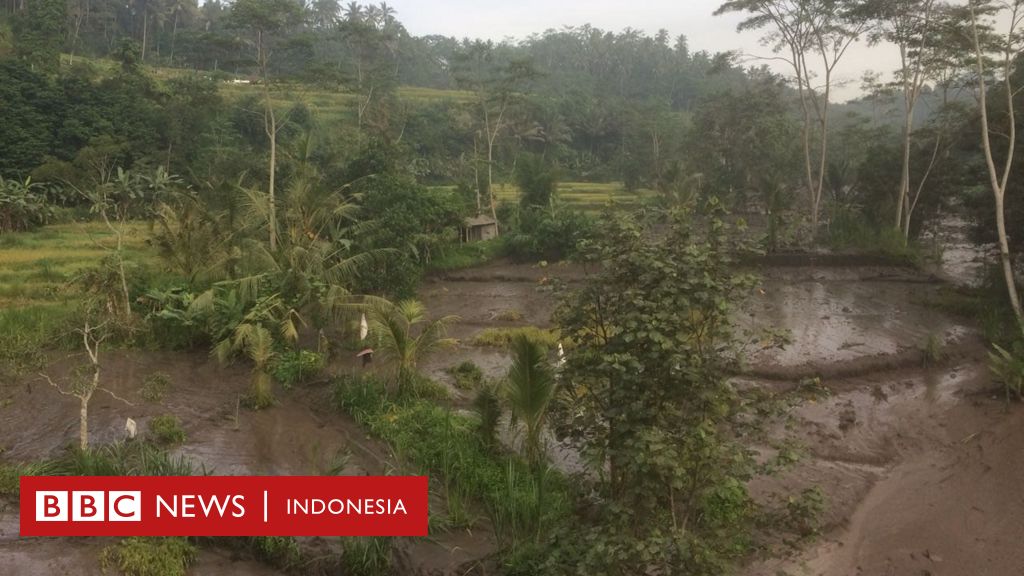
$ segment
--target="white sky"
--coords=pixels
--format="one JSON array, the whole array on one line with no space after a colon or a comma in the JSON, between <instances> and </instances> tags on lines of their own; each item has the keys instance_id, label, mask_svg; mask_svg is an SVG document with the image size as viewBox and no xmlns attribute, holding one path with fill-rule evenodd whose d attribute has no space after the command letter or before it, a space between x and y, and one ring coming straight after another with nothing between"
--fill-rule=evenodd
<instances>
[{"instance_id":1,"label":"white sky","mask_svg":"<svg viewBox=\"0 0 1024 576\"><path fill-rule=\"evenodd\" d=\"M630 26L653 35L660 28L666 28L672 38L681 33L687 36L691 51L706 50L710 52L737 50L751 56L771 56L771 50L759 44L759 33L752 31L736 33L736 24L743 19L741 15L714 16L713 12L722 3L718 0L431 0L392 0L388 3L396 9L398 18L411 34L418 36L432 34L500 40L511 37L517 39L546 30L589 23L597 28L618 31ZM898 64L898 53L890 46L868 47L862 43L852 47L838 67L838 79L846 84L835 93L840 100L856 97L860 92L860 79L867 70L889 74ZM770 63L778 71L785 72L784 64Z\"/></svg>"}]
</instances>

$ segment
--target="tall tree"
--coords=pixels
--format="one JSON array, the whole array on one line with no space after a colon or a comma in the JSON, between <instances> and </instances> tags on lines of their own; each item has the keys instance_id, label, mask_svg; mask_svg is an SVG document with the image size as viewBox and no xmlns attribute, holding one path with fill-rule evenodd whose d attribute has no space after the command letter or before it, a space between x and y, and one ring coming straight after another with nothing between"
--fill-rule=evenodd
<instances>
[{"instance_id":1,"label":"tall tree","mask_svg":"<svg viewBox=\"0 0 1024 576\"><path fill-rule=\"evenodd\" d=\"M827 169L831 95L837 68L849 48L868 25L864 19L850 19L851 0L728 0L716 10L715 14L738 12L747 13L748 17L737 27L740 31L768 28L765 40L771 44L778 56L792 68L800 102L806 185L808 196L813 238L817 235Z\"/></svg>"},{"instance_id":2,"label":"tall tree","mask_svg":"<svg viewBox=\"0 0 1024 576\"><path fill-rule=\"evenodd\" d=\"M486 154L487 191L492 217L497 221L495 193L493 187L494 152L497 141L510 124L510 109L515 103L526 82L537 75L531 62L523 60L500 61L493 44L477 41L463 46L456 56L454 72L457 83L474 94L473 106L476 108Z\"/></svg>"},{"instance_id":3,"label":"tall tree","mask_svg":"<svg viewBox=\"0 0 1024 576\"><path fill-rule=\"evenodd\" d=\"M1024 335L1024 320L1008 243L1005 216L1005 199L1016 148L1016 117L1014 96L1024 87L1015 85L1013 72L1022 47L1020 29L1024 16L1024 1L995 2L988 0L968 0L967 9L969 20L968 34L974 55L975 75L980 112L982 145L994 202L1001 264L1010 303L1020 329ZM988 100L988 83L993 77L987 67L989 58L994 58L995 78L1005 99L1005 129L1006 143L1002 157L997 160L992 142L992 133L1001 133L991 127L990 108ZM1004 21L1005 30L1002 34L994 32L995 23Z\"/></svg>"},{"instance_id":4,"label":"tall tree","mask_svg":"<svg viewBox=\"0 0 1024 576\"><path fill-rule=\"evenodd\" d=\"M16 54L19 58L27 62L31 68L46 72L55 72L59 65L59 59L66 23L66 9L65 0L35 0L27 4L27 8L16 15L13 26Z\"/></svg>"},{"instance_id":5,"label":"tall tree","mask_svg":"<svg viewBox=\"0 0 1024 576\"><path fill-rule=\"evenodd\" d=\"M900 66L896 72L896 82L902 95L903 113L901 171L896 199L895 226L902 231L905 240L909 238L911 224L912 208L919 196L911 197L911 155L913 143L915 112L923 89L928 81L933 79L937 66L941 61L937 54L942 48L937 33L942 5L933 0L868 0L856 9L857 14L867 19L874 26L868 35L871 43L888 42L896 46L900 56ZM916 189L923 189L923 184Z\"/></svg>"},{"instance_id":6,"label":"tall tree","mask_svg":"<svg viewBox=\"0 0 1024 576\"><path fill-rule=\"evenodd\" d=\"M273 105L269 67L271 34L281 30L294 21L301 13L301 6L294 0L238 0L232 7L232 17L237 26L250 29L255 36L257 66L259 70L264 98L264 128L269 142L268 181L267 188L269 245L271 252L276 251L278 242L275 189L277 158L277 140L279 131L283 124L279 119Z\"/></svg>"}]
</instances>

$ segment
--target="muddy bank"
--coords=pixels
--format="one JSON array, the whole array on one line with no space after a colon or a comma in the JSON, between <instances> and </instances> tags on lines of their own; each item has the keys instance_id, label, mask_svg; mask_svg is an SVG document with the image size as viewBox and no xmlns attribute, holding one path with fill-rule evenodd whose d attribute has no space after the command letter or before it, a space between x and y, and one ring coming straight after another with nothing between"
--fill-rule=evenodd
<instances>
[{"instance_id":1,"label":"muddy bank","mask_svg":"<svg viewBox=\"0 0 1024 576\"><path fill-rule=\"evenodd\" d=\"M826 493L828 510L819 539L790 548L780 548L774 557L755 562L743 573L750 576L774 576L781 573L797 576L909 575L913 574L999 576L1019 574L1024 566L1024 551L1016 543L1024 529L1024 500L1018 487L1024 471L1019 455L1024 446L1024 408L1015 404L1009 410L993 393L992 384L983 366L971 364L924 375L897 375L850 383L826 402L809 404L796 410L800 436L806 440L810 456L806 462L764 484L776 490L817 485Z\"/></svg>"},{"instance_id":2,"label":"muddy bank","mask_svg":"<svg viewBox=\"0 0 1024 576\"><path fill-rule=\"evenodd\" d=\"M140 434L148 435L148 423L156 415L175 414L188 438L174 453L189 457L197 469L220 475L310 475L336 473L347 475L381 475L419 472L405 467L387 445L372 438L348 416L332 408L331 391L325 379L316 384L298 386L289 391L277 389L275 406L258 412L247 409L240 402L250 386L251 370L245 365L218 366L206 353L164 353L133 351L109 351L101 354L103 385L131 405L97 391L90 404L90 443L97 445L123 440L126 417L136 420ZM59 456L66 446L78 444L78 399L60 394L38 377L28 377L18 382L4 384L0 409L0 441L6 461L31 461ZM18 507L10 505L0 510L0 565L11 574L100 574L99 553L107 546L117 539L17 538ZM454 574L461 565L490 557L496 546L486 527L477 532L444 532L426 539L397 539L392 556L403 574ZM197 565L189 574L279 574L276 570L240 557L237 553L203 546ZM45 373L60 383L83 359L55 354ZM143 396L145 378L156 373L163 373L171 383L157 400ZM300 539L300 547L322 554L340 552L341 539ZM431 506L444 510L445 502L432 497Z\"/></svg>"}]
</instances>

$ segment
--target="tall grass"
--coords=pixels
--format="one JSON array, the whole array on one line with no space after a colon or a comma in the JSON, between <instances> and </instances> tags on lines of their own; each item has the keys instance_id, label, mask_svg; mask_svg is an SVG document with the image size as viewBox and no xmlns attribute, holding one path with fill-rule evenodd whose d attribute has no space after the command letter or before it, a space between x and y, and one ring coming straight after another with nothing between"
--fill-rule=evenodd
<instances>
[{"instance_id":1,"label":"tall grass","mask_svg":"<svg viewBox=\"0 0 1024 576\"><path fill-rule=\"evenodd\" d=\"M383 383L370 379L350 378L336 381L334 393L336 404L369 429L372 434L387 441L401 458L434 477L447 500L452 523L461 524L470 519L467 501L482 505L503 545L512 552L517 546L534 543L549 529L567 519L569 511L568 487L563 477L553 471L534 476L526 463L514 455L490 449L480 438L474 417L452 412L423 399L408 398L393 402L388 398Z\"/></svg>"}]
</instances>

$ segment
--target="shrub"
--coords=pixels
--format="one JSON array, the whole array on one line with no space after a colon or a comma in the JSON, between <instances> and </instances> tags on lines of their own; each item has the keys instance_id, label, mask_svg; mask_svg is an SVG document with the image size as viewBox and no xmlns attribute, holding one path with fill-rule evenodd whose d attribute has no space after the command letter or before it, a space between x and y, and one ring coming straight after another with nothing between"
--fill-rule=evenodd
<instances>
[{"instance_id":1,"label":"shrub","mask_svg":"<svg viewBox=\"0 0 1024 576\"><path fill-rule=\"evenodd\" d=\"M177 417L172 414L165 414L151 419L149 423L149 429L157 444L165 446L170 446L184 443L186 439L186 434Z\"/></svg>"},{"instance_id":2,"label":"shrub","mask_svg":"<svg viewBox=\"0 0 1024 576\"><path fill-rule=\"evenodd\" d=\"M790 496L787 501L784 522L787 527L793 530L802 537L808 537L816 534L820 528L820 519L825 507L825 498L819 487L804 489L798 496Z\"/></svg>"},{"instance_id":3,"label":"shrub","mask_svg":"<svg viewBox=\"0 0 1024 576\"><path fill-rule=\"evenodd\" d=\"M508 309L510 310L505 310L496 315L495 319L499 321L517 322L522 320L523 316L521 312L517 310L513 309Z\"/></svg>"},{"instance_id":4,"label":"shrub","mask_svg":"<svg viewBox=\"0 0 1024 576\"><path fill-rule=\"evenodd\" d=\"M483 372L476 364L468 360L451 367L447 371L454 379L456 388L463 390L470 390L477 389L483 383Z\"/></svg>"},{"instance_id":5,"label":"shrub","mask_svg":"<svg viewBox=\"0 0 1024 576\"><path fill-rule=\"evenodd\" d=\"M519 217L519 228L505 237L504 245L506 256L519 261L542 260L558 261L574 255L580 244L592 235L593 221L583 213L574 210L562 208L552 211L535 208L521 210Z\"/></svg>"},{"instance_id":6,"label":"shrub","mask_svg":"<svg viewBox=\"0 0 1024 576\"><path fill-rule=\"evenodd\" d=\"M105 548L101 554L101 565L104 571L113 567L126 576L185 576L190 565L197 559L197 548L184 537L154 538L131 537L122 540L119 544Z\"/></svg>"},{"instance_id":7,"label":"shrub","mask_svg":"<svg viewBox=\"0 0 1024 576\"><path fill-rule=\"evenodd\" d=\"M279 382L287 389L294 385L308 381L320 373L324 367L325 359L323 354L307 350L296 350L279 354L275 363L273 370L274 379Z\"/></svg>"}]
</instances>

